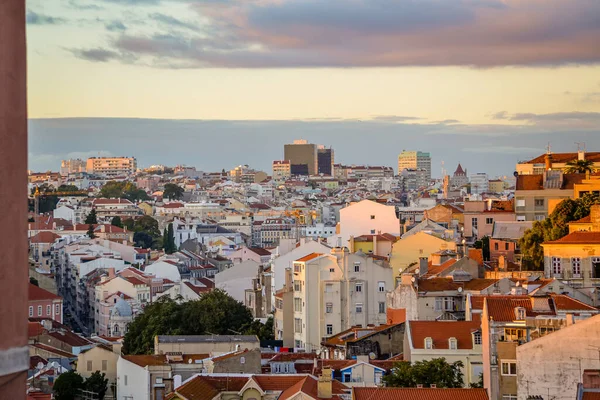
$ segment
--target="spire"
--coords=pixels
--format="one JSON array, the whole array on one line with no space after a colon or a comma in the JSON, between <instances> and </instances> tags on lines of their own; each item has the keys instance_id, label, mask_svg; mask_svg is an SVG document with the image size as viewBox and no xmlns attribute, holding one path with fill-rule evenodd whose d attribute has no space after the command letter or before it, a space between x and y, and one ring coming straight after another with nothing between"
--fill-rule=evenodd
<instances>
[{"instance_id":1,"label":"spire","mask_svg":"<svg viewBox=\"0 0 600 400\"><path fill-rule=\"evenodd\" d=\"M455 172L454 173L455 176L460 175L464 175L466 174L462 167L460 163L459 163L457 168Z\"/></svg>"}]
</instances>

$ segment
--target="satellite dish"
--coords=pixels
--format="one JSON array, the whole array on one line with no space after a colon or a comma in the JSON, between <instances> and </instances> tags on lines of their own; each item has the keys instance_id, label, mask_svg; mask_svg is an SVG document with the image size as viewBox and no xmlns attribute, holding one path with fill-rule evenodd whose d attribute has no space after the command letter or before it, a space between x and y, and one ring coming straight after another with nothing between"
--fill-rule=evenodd
<instances>
[{"instance_id":1,"label":"satellite dish","mask_svg":"<svg viewBox=\"0 0 600 400\"><path fill-rule=\"evenodd\" d=\"M369 354L369 359L372 360L376 359L376 354L372 352L370 353Z\"/></svg>"},{"instance_id":2,"label":"satellite dish","mask_svg":"<svg viewBox=\"0 0 600 400\"><path fill-rule=\"evenodd\" d=\"M53 363L50 363L51 368L56 368L60 365L56 362L51 362Z\"/></svg>"},{"instance_id":3,"label":"satellite dish","mask_svg":"<svg viewBox=\"0 0 600 400\"><path fill-rule=\"evenodd\" d=\"M44 365L42 362L38 362L37 366L36 364L36 369L40 370L43 369Z\"/></svg>"},{"instance_id":4,"label":"satellite dish","mask_svg":"<svg viewBox=\"0 0 600 400\"><path fill-rule=\"evenodd\" d=\"M190 358L188 361L188 364L192 364L193 362L194 361Z\"/></svg>"},{"instance_id":5,"label":"satellite dish","mask_svg":"<svg viewBox=\"0 0 600 400\"><path fill-rule=\"evenodd\" d=\"M419 274L420 273L420 269L418 267L415 271L416 274Z\"/></svg>"},{"instance_id":6,"label":"satellite dish","mask_svg":"<svg viewBox=\"0 0 600 400\"><path fill-rule=\"evenodd\" d=\"M463 288L461 287L459 287L458 290L459 293L462 293L463 292Z\"/></svg>"},{"instance_id":7,"label":"satellite dish","mask_svg":"<svg viewBox=\"0 0 600 400\"><path fill-rule=\"evenodd\" d=\"M413 276L411 279L411 283L412 281L414 283L416 280L417 279Z\"/></svg>"},{"instance_id":8,"label":"satellite dish","mask_svg":"<svg viewBox=\"0 0 600 400\"><path fill-rule=\"evenodd\" d=\"M516 285L518 288L521 284L521 282L519 281L518 282L517 280Z\"/></svg>"}]
</instances>

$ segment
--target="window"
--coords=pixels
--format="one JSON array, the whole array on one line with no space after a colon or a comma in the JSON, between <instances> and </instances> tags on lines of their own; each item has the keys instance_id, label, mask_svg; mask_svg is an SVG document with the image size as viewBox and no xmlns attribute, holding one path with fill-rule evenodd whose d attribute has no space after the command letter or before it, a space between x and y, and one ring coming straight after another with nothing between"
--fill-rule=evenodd
<instances>
[{"instance_id":1,"label":"window","mask_svg":"<svg viewBox=\"0 0 600 400\"><path fill-rule=\"evenodd\" d=\"M592 277L595 278L600 278L600 257L592 257L591 261L592 263Z\"/></svg>"},{"instance_id":2,"label":"window","mask_svg":"<svg viewBox=\"0 0 600 400\"><path fill-rule=\"evenodd\" d=\"M372 220L376 219L375 218L375 215L371 215L370 218Z\"/></svg>"},{"instance_id":3,"label":"window","mask_svg":"<svg viewBox=\"0 0 600 400\"><path fill-rule=\"evenodd\" d=\"M522 222L526 221L526 216L522 215L517 215L516 220L520 222Z\"/></svg>"},{"instance_id":4,"label":"window","mask_svg":"<svg viewBox=\"0 0 600 400\"><path fill-rule=\"evenodd\" d=\"M92 371L93 367L93 362L91 361L87 361L87 371Z\"/></svg>"},{"instance_id":5,"label":"window","mask_svg":"<svg viewBox=\"0 0 600 400\"><path fill-rule=\"evenodd\" d=\"M539 215L535 215L535 220L537 221L541 221L545 220L546 216L542 214L537 214Z\"/></svg>"},{"instance_id":6,"label":"window","mask_svg":"<svg viewBox=\"0 0 600 400\"><path fill-rule=\"evenodd\" d=\"M333 311L333 303L326 303L326 313L332 313Z\"/></svg>"},{"instance_id":7,"label":"window","mask_svg":"<svg viewBox=\"0 0 600 400\"><path fill-rule=\"evenodd\" d=\"M34 309L33 306L30 306L29 309L29 317L33 317L33 313Z\"/></svg>"},{"instance_id":8,"label":"window","mask_svg":"<svg viewBox=\"0 0 600 400\"><path fill-rule=\"evenodd\" d=\"M494 250L497 251L499 250L499 244L500 243L496 242L494 244Z\"/></svg>"},{"instance_id":9,"label":"window","mask_svg":"<svg viewBox=\"0 0 600 400\"><path fill-rule=\"evenodd\" d=\"M521 340L525 338L525 332L523 329L509 328L505 328L504 331L504 341L517 341Z\"/></svg>"},{"instance_id":10,"label":"window","mask_svg":"<svg viewBox=\"0 0 600 400\"><path fill-rule=\"evenodd\" d=\"M436 297L435 302L435 311L454 311L454 299L451 297Z\"/></svg>"},{"instance_id":11,"label":"window","mask_svg":"<svg viewBox=\"0 0 600 400\"><path fill-rule=\"evenodd\" d=\"M354 272L360 272L360 262L358 262L354 264Z\"/></svg>"},{"instance_id":12,"label":"window","mask_svg":"<svg viewBox=\"0 0 600 400\"><path fill-rule=\"evenodd\" d=\"M302 342L299 340L295 340L295 347L298 348L302 348Z\"/></svg>"},{"instance_id":13,"label":"window","mask_svg":"<svg viewBox=\"0 0 600 400\"><path fill-rule=\"evenodd\" d=\"M581 258L579 257L573 257L571 260L573 277L581 277Z\"/></svg>"},{"instance_id":14,"label":"window","mask_svg":"<svg viewBox=\"0 0 600 400\"><path fill-rule=\"evenodd\" d=\"M426 338L425 339L425 345L424 343L425 349L432 349L433 347L433 343L432 338L428 337Z\"/></svg>"},{"instance_id":15,"label":"window","mask_svg":"<svg viewBox=\"0 0 600 400\"><path fill-rule=\"evenodd\" d=\"M302 333L302 319L298 318L297 317L294 321L295 325L295 329L294 327L296 333Z\"/></svg>"},{"instance_id":16,"label":"window","mask_svg":"<svg viewBox=\"0 0 600 400\"><path fill-rule=\"evenodd\" d=\"M302 310L302 299L300 298L294 298L294 311L297 312L301 312Z\"/></svg>"},{"instance_id":17,"label":"window","mask_svg":"<svg viewBox=\"0 0 600 400\"><path fill-rule=\"evenodd\" d=\"M544 199L535 199L534 202L535 207L544 207Z\"/></svg>"},{"instance_id":18,"label":"window","mask_svg":"<svg viewBox=\"0 0 600 400\"><path fill-rule=\"evenodd\" d=\"M516 376L517 372L516 365L516 361L502 361L502 375L509 376Z\"/></svg>"},{"instance_id":19,"label":"window","mask_svg":"<svg viewBox=\"0 0 600 400\"><path fill-rule=\"evenodd\" d=\"M505 244L505 250L508 251L509 251L509 244L507 241Z\"/></svg>"},{"instance_id":20,"label":"window","mask_svg":"<svg viewBox=\"0 0 600 400\"><path fill-rule=\"evenodd\" d=\"M107 369L107 360L102 360L102 371L106 371Z\"/></svg>"},{"instance_id":21,"label":"window","mask_svg":"<svg viewBox=\"0 0 600 400\"><path fill-rule=\"evenodd\" d=\"M488 225L492 225L494 223L494 219L489 217L487 218L486 219L486 224Z\"/></svg>"},{"instance_id":22,"label":"window","mask_svg":"<svg viewBox=\"0 0 600 400\"><path fill-rule=\"evenodd\" d=\"M482 343L482 339L481 332L475 332L473 336L474 336L474 344L477 345L481 345Z\"/></svg>"},{"instance_id":23,"label":"window","mask_svg":"<svg viewBox=\"0 0 600 400\"><path fill-rule=\"evenodd\" d=\"M119 327L116 323L114 326L114 330L113 331L115 335L118 335L119 331Z\"/></svg>"},{"instance_id":24,"label":"window","mask_svg":"<svg viewBox=\"0 0 600 400\"><path fill-rule=\"evenodd\" d=\"M449 339L449 349L452 350L456 350L457 348L457 339L453 337Z\"/></svg>"},{"instance_id":25,"label":"window","mask_svg":"<svg viewBox=\"0 0 600 400\"><path fill-rule=\"evenodd\" d=\"M363 286L361 282L360 284L356 284L355 287L355 291L358 292L362 292L362 288Z\"/></svg>"},{"instance_id":26,"label":"window","mask_svg":"<svg viewBox=\"0 0 600 400\"><path fill-rule=\"evenodd\" d=\"M376 230L374 229L369 232L373 235L376 233Z\"/></svg>"},{"instance_id":27,"label":"window","mask_svg":"<svg viewBox=\"0 0 600 400\"><path fill-rule=\"evenodd\" d=\"M379 302L378 305L378 310L379 314L385 314L386 312L385 302Z\"/></svg>"},{"instance_id":28,"label":"window","mask_svg":"<svg viewBox=\"0 0 600 400\"><path fill-rule=\"evenodd\" d=\"M478 227L478 219L476 218L472 218L472 227L473 229L477 229Z\"/></svg>"},{"instance_id":29,"label":"window","mask_svg":"<svg viewBox=\"0 0 600 400\"><path fill-rule=\"evenodd\" d=\"M301 272L301 264L294 264L294 272Z\"/></svg>"},{"instance_id":30,"label":"window","mask_svg":"<svg viewBox=\"0 0 600 400\"><path fill-rule=\"evenodd\" d=\"M47 305L46 310L46 314L47 316L51 316L52 311L52 307L51 305Z\"/></svg>"},{"instance_id":31,"label":"window","mask_svg":"<svg viewBox=\"0 0 600 400\"><path fill-rule=\"evenodd\" d=\"M557 257L552 257L552 270L554 275L561 275L562 273L561 262L561 258Z\"/></svg>"},{"instance_id":32,"label":"window","mask_svg":"<svg viewBox=\"0 0 600 400\"><path fill-rule=\"evenodd\" d=\"M301 282L299 281L294 281L294 291L301 291Z\"/></svg>"},{"instance_id":33,"label":"window","mask_svg":"<svg viewBox=\"0 0 600 400\"><path fill-rule=\"evenodd\" d=\"M525 205L525 199L517 199L516 204L517 207L525 207L526 203Z\"/></svg>"},{"instance_id":34,"label":"window","mask_svg":"<svg viewBox=\"0 0 600 400\"><path fill-rule=\"evenodd\" d=\"M525 308L521 307L516 307L515 310L515 314L516 320L523 321L521 320L525 320L526 315L526 311Z\"/></svg>"},{"instance_id":35,"label":"window","mask_svg":"<svg viewBox=\"0 0 600 400\"><path fill-rule=\"evenodd\" d=\"M518 398L516 394L505 394L502 396L502 400L517 400Z\"/></svg>"},{"instance_id":36,"label":"window","mask_svg":"<svg viewBox=\"0 0 600 400\"><path fill-rule=\"evenodd\" d=\"M333 291L333 285L328 283L325 286L325 292L328 293L332 293Z\"/></svg>"},{"instance_id":37,"label":"window","mask_svg":"<svg viewBox=\"0 0 600 400\"><path fill-rule=\"evenodd\" d=\"M327 324L326 327L326 334L328 335L332 335L333 333L333 326L331 324Z\"/></svg>"},{"instance_id":38,"label":"window","mask_svg":"<svg viewBox=\"0 0 600 400\"><path fill-rule=\"evenodd\" d=\"M336 272L335 271L335 268L330 268L329 272L332 273Z\"/></svg>"},{"instance_id":39,"label":"window","mask_svg":"<svg viewBox=\"0 0 600 400\"><path fill-rule=\"evenodd\" d=\"M37 314L38 316L42 316L42 306L38 306L37 309Z\"/></svg>"},{"instance_id":40,"label":"window","mask_svg":"<svg viewBox=\"0 0 600 400\"><path fill-rule=\"evenodd\" d=\"M362 313L363 311L363 304L361 303L356 303L355 307L356 313Z\"/></svg>"},{"instance_id":41,"label":"window","mask_svg":"<svg viewBox=\"0 0 600 400\"><path fill-rule=\"evenodd\" d=\"M378 284L378 291L381 292L385 292L385 282L383 281L379 281Z\"/></svg>"},{"instance_id":42,"label":"window","mask_svg":"<svg viewBox=\"0 0 600 400\"><path fill-rule=\"evenodd\" d=\"M128 379L127 375L124 375L124 385L127 386L128 384Z\"/></svg>"},{"instance_id":43,"label":"window","mask_svg":"<svg viewBox=\"0 0 600 400\"><path fill-rule=\"evenodd\" d=\"M60 314L60 305L58 304L56 304L55 309L55 314L58 314L56 315Z\"/></svg>"}]
</instances>

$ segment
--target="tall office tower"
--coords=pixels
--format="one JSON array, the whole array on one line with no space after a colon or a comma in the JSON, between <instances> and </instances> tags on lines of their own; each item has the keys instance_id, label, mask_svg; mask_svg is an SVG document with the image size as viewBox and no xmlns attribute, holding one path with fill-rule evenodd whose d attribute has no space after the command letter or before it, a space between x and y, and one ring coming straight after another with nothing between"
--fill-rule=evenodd
<instances>
[{"instance_id":1,"label":"tall office tower","mask_svg":"<svg viewBox=\"0 0 600 400\"><path fill-rule=\"evenodd\" d=\"M284 145L284 160L290 161L291 167L291 175L316 175L318 170L317 145L313 144L309 144L306 140L294 140L293 144L288 144Z\"/></svg>"},{"instance_id":2,"label":"tall office tower","mask_svg":"<svg viewBox=\"0 0 600 400\"><path fill-rule=\"evenodd\" d=\"M322 145L318 145L318 173L329 176L333 176L334 152L332 148L326 148Z\"/></svg>"},{"instance_id":3,"label":"tall office tower","mask_svg":"<svg viewBox=\"0 0 600 400\"><path fill-rule=\"evenodd\" d=\"M398 174L401 174L402 171L406 169L417 170L426 170L426 179L431 180L431 158L430 153L426 153L418 151L403 151L398 157Z\"/></svg>"}]
</instances>

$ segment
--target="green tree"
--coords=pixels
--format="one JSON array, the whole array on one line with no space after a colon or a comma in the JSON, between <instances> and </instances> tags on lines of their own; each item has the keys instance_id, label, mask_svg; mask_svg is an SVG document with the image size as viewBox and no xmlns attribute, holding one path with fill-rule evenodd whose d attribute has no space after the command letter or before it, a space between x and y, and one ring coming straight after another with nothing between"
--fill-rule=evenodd
<instances>
[{"instance_id":1,"label":"green tree","mask_svg":"<svg viewBox=\"0 0 600 400\"><path fill-rule=\"evenodd\" d=\"M30 277L29 279L30 283L34 285L39 287L39 283L37 279L33 277Z\"/></svg>"},{"instance_id":2,"label":"green tree","mask_svg":"<svg viewBox=\"0 0 600 400\"><path fill-rule=\"evenodd\" d=\"M80 394L80 390L84 388L84 380L75 370L71 370L71 371L60 374L54 383L53 388L54 395L56 400L75 400L78 396Z\"/></svg>"},{"instance_id":3,"label":"green tree","mask_svg":"<svg viewBox=\"0 0 600 400\"><path fill-rule=\"evenodd\" d=\"M90 213L86 216L86 218L84 222L86 224L98 224L96 210L94 209L92 209Z\"/></svg>"},{"instance_id":4,"label":"green tree","mask_svg":"<svg viewBox=\"0 0 600 400\"><path fill-rule=\"evenodd\" d=\"M106 374L99 371L95 371L92 375L85 380L84 386L85 390L93 392L95 394L94 399L103 400L108 390L108 379L106 378Z\"/></svg>"},{"instance_id":5,"label":"green tree","mask_svg":"<svg viewBox=\"0 0 600 400\"><path fill-rule=\"evenodd\" d=\"M564 171L566 173L584 173L591 172L589 173L595 172L594 162L590 160L573 160L566 163L566 167Z\"/></svg>"},{"instance_id":6,"label":"green tree","mask_svg":"<svg viewBox=\"0 0 600 400\"><path fill-rule=\"evenodd\" d=\"M122 221L123 227L127 228L128 231L134 231L134 227L135 221L131 218L127 218Z\"/></svg>"},{"instance_id":7,"label":"green tree","mask_svg":"<svg viewBox=\"0 0 600 400\"><path fill-rule=\"evenodd\" d=\"M161 235L158 225L158 221L150 216L145 215L138 219L134 221L133 232L145 232L151 235L153 238L160 237Z\"/></svg>"},{"instance_id":8,"label":"green tree","mask_svg":"<svg viewBox=\"0 0 600 400\"><path fill-rule=\"evenodd\" d=\"M420 384L427 388L434 384L439 388L460 388L464 385L462 369L464 366L462 362L458 361L451 364L447 362L445 358L436 358L431 360L419 361L413 364L409 362L401 362L395 365L391 372L383 378L386 385L392 387L415 387Z\"/></svg>"},{"instance_id":9,"label":"green tree","mask_svg":"<svg viewBox=\"0 0 600 400\"><path fill-rule=\"evenodd\" d=\"M164 236L162 240L168 243L168 249L167 254L171 254L177 251L177 247L175 243L174 232L172 223L170 223L169 222L166 239Z\"/></svg>"},{"instance_id":10,"label":"green tree","mask_svg":"<svg viewBox=\"0 0 600 400\"><path fill-rule=\"evenodd\" d=\"M168 236L168 231L166 227L165 227L163 231L163 237L162 235L163 240L162 242L162 246L161 246L166 254L170 254L169 252L170 250L169 245L169 241L167 240Z\"/></svg>"},{"instance_id":11,"label":"green tree","mask_svg":"<svg viewBox=\"0 0 600 400\"><path fill-rule=\"evenodd\" d=\"M274 324L273 317L269 317L264 325L260 320L257 319L253 321L245 327L242 331L245 335L255 335L261 340L274 340Z\"/></svg>"},{"instance_id":12,"label":"green tree","mask_svg":"<svg viewBox=\"0 0 600 400\"><path fill-rule=\"evenodd\" d=\"M123 224L120 217L118 216L114 216L111 221L111 225L118 227L123 228Z\"/></svg>"},{"instance_id":13,"label":"green tree","mask_svg":"<svg viewBox=\"0 0 600 400\"><path fill-rule=\"evenodd\" d=\"M94 232L94 226L91 224L88 225L87 236L91 239L93 239L97 237Z\"/></svg>"},{"instance_id":14,"label":"green tree","mask_svg":"<svg viewBox=\"0 0 600 400\"><path fill-rule=\"evenodd\" d=\"M231 330L243 332L245 327L252 323L253 318L250 312L242 303L237 301L223 291L217 289L202 295L199 300L179 303L167 297L163 297L147 306L142 313L138 315L130 325L124 340L123 353L128 354L153 354L154 339L155 335L187 335L216 334L230 334Z\"/></svg>"},{"instance_id":15,"label":"green tree","mask_svg":"<svg viewBox=\"0 0 600 400\"><path fill-rule=\"evenodd\" d=\"M568 224L572 222L588 216L592 205L600 204L600 197L591 194L587 194L578 199L566 199L559 203L551 214L544 221L535 221L531 229L527 230L524 235L519 241L519 245L523 258L523 266L529 270L544 270L544 263L543 251L541 244L547 241L552 241L557 240L567 235L569 231Z\"/></svg>"},{"instance_id":16,"label":"green tree","mask_svg":"<svg viewBox=\"0 0 600 400\"><path fill-rule=\"evenodd\" d=\"M61 185L57 188L58 193L59 192L78 192L79 190L79 188L77 186L73 185L63 185L65 184Z\"/></svg>"},{"instance_id":17,"label":"green tree","mask_svg":"<svg viewBox=\"0 0 600 400\"><path fill-rule=\"evenodd\" d=\"M483 257L485 261L489 261L491 256L490 251L490 240L489 236L485 236L480 240L476 241L474 244L474 248L477 249L481 249L483 254Z\"/></svg>"},{"instance_id":18,"label":"green tree","mask_svg":"<svg viewBox=\"0 0 600 400\"><path fill-rule=\"evenodd\" d=\"M151 235L150 235L145 232L135 232L133 238L134 245L137 247L140 247L144 249L147 249L152 247L154 243L154 240Z\"/></svg>"},{"instance_id":19,"label":"green tree","mask_svg":"<svg viewBox=\"0 0 600 400\"><path fill-rule=\"evenodd\" d=\"M470 384L470 387L473 388L484 388L484 382L483 373L480 373L478 379L478 381Z\"/></svg>"},{"instance_id":20,"label":"green tree","mask_svg":"<svg viewBox=\"0 0 600 400\"><path fill-rule=\"evenodd\" d=\"M129 200L133 202L140 201L148 200L150 198L145 191L141 189L138 189L136 185L132 182L126 181L121 182L113 181L109 181L102 187L100 193L100 197L111 198L121 198Z\"/></svg>"},{"instance_id":21,"label":"green tree","mask_svg":"<svg viewBox=\"0 0 600 400\"><path fill-rule=\"evenodd\" d=\"M167 198L170 200L175 200L183 198L184 193L184 189L176 184L168 183L164 186L163 194L163 198Z\"/></svg>"}]
</instances>

